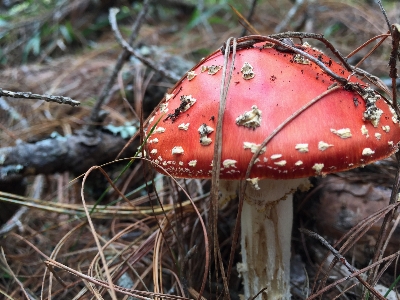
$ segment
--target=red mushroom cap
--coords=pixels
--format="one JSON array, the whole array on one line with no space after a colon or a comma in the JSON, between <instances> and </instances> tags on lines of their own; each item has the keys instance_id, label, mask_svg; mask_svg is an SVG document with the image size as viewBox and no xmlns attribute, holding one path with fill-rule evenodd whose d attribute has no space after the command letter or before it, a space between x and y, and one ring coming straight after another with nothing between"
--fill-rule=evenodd
<instances>
[{"instance_id":1,"label":"red mushroom cap","mask_svg":"<svg viewBox=\"0 0 400 300\"><path fill-rule=\"evenodd\" d=\"M347 170L385 158L395 152L400 138L400 128L394 111L383 98L339 64L318 50L303 46L304 51L317 58L335 73L360 86L359 92L340 87L327 94L296 117L278 132L262 150L251 171L250 178L293 179ZM295 112L315 98L332 88L332 84L340 85L316 64L295 53L281 52L273 47L265 47L265 43L258 43L252 48L237 50L234 72L228 93L223 125L223 140L221 179L243 179L250 160L260 144L283 122ZM222 52L216 51L191 70L162 101L148 124L147 133L159 121L147 142L147 152L151 161L176 177L211 178L215 133L218 117L223 59Z\"/></svg>"}]
</instances>

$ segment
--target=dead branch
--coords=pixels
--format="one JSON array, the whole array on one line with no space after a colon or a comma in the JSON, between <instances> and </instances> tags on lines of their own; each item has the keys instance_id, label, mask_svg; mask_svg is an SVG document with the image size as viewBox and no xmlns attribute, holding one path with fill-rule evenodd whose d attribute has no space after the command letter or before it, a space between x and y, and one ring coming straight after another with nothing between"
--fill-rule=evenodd
<instances>
[{"instance_id":1,"label":"dead branch","mask_svg":"<svg viewBox=\"0 0 400 300\"><path fill-rule=\"evenodd\" d=\"M154 70L162 74L166 78L174 82L179 81L180 76L160 65L155 64L152 60L146 58L141 55L124 40L118 28L116 20L116 15L120 10L115 8L114 9L110 9L109 16L110 21L114 35L121 47L126 51L127 51L144 64Z\"/></svg>"},{"instance_id":2,"label":"dead branch","mask_svg":"<svg viewBox=\"0 0 400 300\"><path fill-rule=\"evenodd\" d=\"M60 104L67 104L75 107L80 105L80 102L72 99L69 97L50 95L44 95L36 94L29 92L14 92L6 90L1 89L0 87L0 96L12 97L15 98L34 99L43 100L47 102L54 102Z\"/></svg>"},{"instance_id":3,"label":"dead branch","mask_svg":"<svg viewBox=\"0 0 400 300\"><path fill-rule=\"evenodd\" d=\"M129 53L127 50L123 50L120 54L115 65L112 73L107 82L103 88L99 97L91 113L90 120L93 122L98 122L101 107L104 103L110 92L116 80L118 74L122 68L125 62L129 55ZM143 8L139 14L132 28L132 31L127 44L131 45L136 38L149 8L149 3L150 5L151 0L145 0ZM88 126L90 131L94 130L94 126Z\"/></svg>"},{"instance_id":4,"label":"dead branch","mask_svg":"<svg viewBox=\"0 0 400 300\"><path fill-rule=\"evenodd\" d=\"M126 140L108 133L100 131L96 131L94 136L90 137L84 134L79 133L66 137L61 137L53 139L47 139L34 143L21 143L13 147L0 148L0 182L8 182L18 180L27 175L44 174L50 174L58 172L70 171L75 174L80 174L86 171L92 166L112 161L126 144ZM138 146L137 141L129 145L124 153L125 157L133 156Z\"/></svg>"}]
</instances>

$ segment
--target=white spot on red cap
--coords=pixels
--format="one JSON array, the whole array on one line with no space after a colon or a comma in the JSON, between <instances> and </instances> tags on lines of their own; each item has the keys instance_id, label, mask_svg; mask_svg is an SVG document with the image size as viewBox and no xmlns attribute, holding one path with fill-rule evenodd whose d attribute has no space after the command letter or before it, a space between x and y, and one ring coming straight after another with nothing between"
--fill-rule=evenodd
<instances>
[{"instance_id":1,"label":"white spot on red cap","mask_svg":"<svg viewBox=\"0 0 400 300\"><path fill-rule=\"evenodd\" d=\"M253 78L254 78L255 74L252 66L247 62L246 61L241 69L242 76L245 80L249 80Z\"/></svg>"},{"instance_id":2,"label":"white spot on red cap","mask_svg":"<svg viewBox=\"0 0 400 300\"><path fill-rule=\"evenodd\" d=\"M166 93L165 96L166 101L168 101L175 96L173 95L175 94L170 94Z\"/></svg>"},{"instance_id":3,"label":"white spot on red cap","mask_svg":"<svg viewBox=\"0 0 400 300\"><path fill-rule=\"evenodd\" d=\"M191 71L187 72L187 79L190 81L194 79L197 75L195 72L196 71Z\"/></svg>"},{"instance_id":4,"label":"white spot on red cap","mask_svg":"<svg viewBox=\"0 0 400 300\"><path fill-rule=\"evenodd\" d=\"M192 167L195 167L197 163L197 160L192 160L190 161L189 161L188 165Z\"/></svg>"},{"instance_id":5,"label":"white spot on red cap","mask_svg":"<svg viewBox=\"0 0 400 300\"><path fill-rule=\"evenodd\" d=\"M250 149L251 151L251 153L256 153L258 149L261 145L262 144L257 144L250 142L244 142L243 145L243 147L245 150ZM264 147L260 150L260 154L261 154L265 153L266 149L266 147Z\"/></svg>"},{"instance_id":6,"label":"white spot on red cap","mask_svg":"<svg viewBox=\"0 0 400 300\"><path fill-rule=\"evenodd\" d=\"M204 73L202 72L208 71L208 74L211 75L215 75L218 71L222 69L222 66L218 65L213 65L209 66L203 65L201 68L201 72Z\"/></svg>"},{"instance_id":7,"label":"white spot on red cap","mask_svg":"<svg viewBox=\"0 0 400 300\"><path fill-rule=\"evenodd\" d=\"M380 140L382 135L380 134L382 133L375 133L375 138L378 140Z\"/></svg>"},{"instance_id":8,"label":"white spot on red cap","mask_svg":"<svg viewBox=\"0 0 400 300\"><path fill-rule=\"evenodd\" d=\"M161 103L159 109L160 113L164 113L168 112L168 102L164 102L166 103Z\"/></svg>"},{"instance_id":9,"label":"white spot on red cap","mask_svg":"<svg viewBox=\"0 0 400 300\"><path fill-rule=\"evenodd\" d=\"M179 125L178 124L178 129L184 130L187 131L189 127L190 123L185 123L187 124L183 123Z\"/></svg>"},{"instance_id":10,"label":"white spot on red cap","mask_svg":"<svg viewBox=\"0 0 400 300\"><path fill-rule=\"evenodd\" d=\"M238 162L235 160L231 159L227 159L223 161L223 165L225 168L232 167L237 167L234 165Z\"/></svg>"},{"instance_id":11,"label":"white spot on red cap","mask_svg":"<svg viewBox=\"0 0 400 300\"><path fill-rule=\"evenodd\" d=\"M207 146L211 144L212 143L212 139L206 136L202 136L201 138L200 136L200 144L203 146Z\"/></svg>"},{"instance_id":12,"label":"white spot on red cap","mask_svg":"<svg viewBox=\"0 0 400 300\"><path fill-rule=\"evenodd\" d=\"M363 99L364 99L366 105L366 109L363 114L363 118L370 121L374 127L377 127L379 123L383 111L376 106L376 101L381 98L379 94L375 92L372 88L368 87L361 89L358 91Z\"/></svg>"},{"instance_id":13,"label":"white spot on red cap","mask_svg":"<svg viewBox=\"0 0 400 300\"><path fill-rule=\"evenodd\" d=\"M175 155L179 155L184 153L184 149L180 146L174 146L172 149L172 154Z\"/></svg>"},{"instance_id":14,"label":"white spot on red cap","mask_svg":"<svg viewBox=\"0 0 400 300\"><path fill-rule=\"evenodd\" d=\"M327 142L320 141L318 144L318 148L320 151L324 151L330 147L334 146L331 144L325 143Z\"/></svg>"},{"instance_id":15,"label":"white spot on red cap","mask_svg":"<svg viewBox=\"0 0 400 300\"><path fill-rule=\"evenodd\" d=\"M302 165L304 163L300 160L296 162L295 165L298 166Z\"/></svg>"},{"instance_id":16,"label":"white spot on red cap","mask_svg":"<svg viewBox=\"0 0 400 300\"><path fill-rule=\"evenodd\" d=\"M308 144L306 143L299 143L301 144L296 144L295 147L295 149L302 153L307 153L309 151L308 146Z\"/></svg>"},{"instance_id":17,"label":"white spot on red cap","mask_svg":"<svg viewBox=\"0 0 400 300\"><path fill-rule=\"evenodd\" d=\"M282 161L275 162L273 163L279 166L285 166L287 162L286 160L280 160Z\"/></svg>"},{"instance_id":18,"label":"white spot on red cap","mask_svg":"<svg viewBox=\"0 0 400 300\"><path fill-rule=\"evenodd\" d=\"M365 125L362 125L361 127L361 131L362 135L365 135L367 139L369 137L368 130Z\"/></svg>"},{"instance_id":19,"label":"white spot on red cap","mask_svg":"<svg viewBox=\"0 0 400 300\"><path fill-rule=\"evenodd\" d=\"M311 168L315 170L317 175L320 175L322 170L324 166L324 164L322 163L315 163L313 167Z\"/></svg>"},{"instance_id":20,"label":"white spot on red cap","mask_svg":"<svg viewBox=\"0 0 400 300\"><path fill-rule=\"evenodd\" d=\"M382 129L387 133L389 133L390 129L390 126L388 125L384 126L382 126Z\"/></svg>"},{"instance_id":21,"label":"white spot on red cap","mask_svg":"<svg viewBox=\"0 0 400 300\"><path fill-rule=\"evenodd\" d=\"M180 98L181 103L185 104L184 107L180 107L182 113L186 111L196 103L196 99L191 96L193 95L182 95Z\"/></svg>"},{"instance_id":22,"label":"white spot on red cap","mask_svg":"<svg viewBox=\"0 0 400 300\"><path fill-rule=\"evenodd\" d=\"M310 62L309 59L305 58L304 56L299 54L295 54L293 58L293 60L295 63L307 65L311 63Z\"/></svg>"},{"instance_id":23,"label":"white spot on red cap","mask_svg":"<svg viewBox=\"0 0 400 300\"><path fill-rule=\"evenodd\" d=\"M398 123L398 120L397 115L394 109L390 106L389 107L389 108L392 114L392 119L393 123L396 123L394 124Z\"/></svg>"},{"instance_id":24,"label":"white spot on red cap","mask_svg":"<svg viewBox=\"0 0 400 300\"><path fill-rule=\"evenodd\" d=\"M206 125L207 124L202 124L198 129L198 131L200 135L200 144L204 146L208 146L209 145L212 143L212 139L206 136L208 135L214 131L215 130L211 127Z\"/></svg>"},{"instance_id":25,"label":"white spot on red cap","mask_svg":"<svg viewBox=\"0 0 400 300\"><path fill-rule=\"evenodd\" d=\"M330 130L330 131L338 136L343 139L350 138L352 136L351 131L349 128L345 128L341 129L337 129L339 130L331 129Z\"/></svg>"},{"instance_id":26,"label":"white spot on red cap","mask_svg":"<svg viewBox=\"0 0 400 300\"><path fill-rule=\"evenodd\" d=\"M237 125L246 127L254 129L260 126L261 123L261 119L262 111L258 109L256 105L254 105L250 108L252 109L251 111L247 111L243 114L236 118L236 123Z\"/></svg>"},{"instance_id":27,"label":"white spot on red cap","mask_svg":"<svg viewBox=\"0 0 400 300\"><path fill-rule=\"evenodd\" d=\"M273 160L278 159L282 157L282 154L274 154L272 155L271 156L272 161Z\"/></svg>"},{"instance_id":28,"label":"white spot on red cap","mask_svg":"<svg viewBox=\"0 0 400 300\"><path fill-rule=\"evenodd\" d=\"M154 143L158 143L159 142L158 138L153 138L155 139L149 140L148 141L149 144Z\"/></svg>"},{"instance_id":29,"label":"white spot on red cap","mask_svg":"<svg viewBox=\"0 0 400 300\"><path fill-rule=\"evenodd\" d=\"M143 153L145 157L146 156L146 152L144 149L142 154L142 152L139 152L137 155L137 157L142 157L142 155Z\"/></svg>"},{"instance_id":30,"label":"white spot on red cap","mask_svg":"<svg viewBox=\"0 0 400 300\"><path fill-rule=\"evenodd\" d=\"M150 153L154 155L157 154L157 149L152 149Z\"/></svg>"},{"instance_id":31,"label":"white spot on red cap","mask_svg":"<svg viewBox=\"0 0 400 300\"><path fill-rule=\"evenodd\" d=\"M376 152L374 151L370 148L364 148L362 152L362 155L365 156L370 156L374 154Z\"/></svg>"},{"instance_id":32,"label":"white spot on red cap","mask_svg":"<svg viewBox=\"0 0 400 300\"><path fill-rule=\"evenodd\" d=\"M165 132L165 128L163 127L158 127L152 132L155 133L164 133Z\"/></svg>"}]
</instances>

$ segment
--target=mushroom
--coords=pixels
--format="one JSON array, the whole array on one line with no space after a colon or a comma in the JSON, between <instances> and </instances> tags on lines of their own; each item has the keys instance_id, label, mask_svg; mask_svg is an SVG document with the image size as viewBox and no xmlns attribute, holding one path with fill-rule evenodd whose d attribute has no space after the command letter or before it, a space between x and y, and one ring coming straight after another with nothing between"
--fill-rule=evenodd
<instances>
[{"instance_id":1,"label":"mushroom","mask_svg":"<svg viewBox=\"0 0 400 300\"><path fill-rule=\"evenodd\" d=\"M400 129L397 118L388 101L338 63L318 50L301 44L296 46L316 58L337 75L348 79L348 84L344 87L312 61L298 54L280 50L272 42L262 43L236 51L235 68L228 93L222 128L223 140L220 180L222 185L220 189L229 197L236 192L236 187L241 180L248 180L241 218L241 231L242 263L236 265L243 278L246 299L265 289L257 299L290 299L290 247L292 224L292 193L299 187L307 188L309 176L322 176L328 173L342 171L362 166L387 157L397 151L400 137ZM173 176L183 178L210 178L212 173L213 150L218 113L223 57L219 50L204 59L176 84L154 113L147 126L147 133L153 132L148 138L147 151L149 158L160 172L166 171ZM246 172L253 155L257 155L247 179Z\"/></svg>"}]
</instances>

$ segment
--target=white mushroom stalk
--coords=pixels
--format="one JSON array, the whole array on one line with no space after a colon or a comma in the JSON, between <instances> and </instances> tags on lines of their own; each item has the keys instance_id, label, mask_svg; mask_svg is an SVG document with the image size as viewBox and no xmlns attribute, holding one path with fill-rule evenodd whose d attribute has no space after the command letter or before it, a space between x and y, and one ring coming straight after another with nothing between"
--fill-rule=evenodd
<instances>
[{"instance_id":1,"label":"white mushroom stalk","mask_svg":"<svg viewBox=\"0 0 400 300\"><path fill-rule=\"evenodd\" d=\"M291 299L290 288L290 254L293 212L293 194L297 188L302 186L307 187L309 184L308 179L304 178L298 179L286 180L275 180L265 179L258 182L260 189L256 190L250 183L247 187L241 215L241 244L242 262L237 265L239 271L243 278L245 300L253 297L263 289L265 290L257 299Z\"/></svg>"}]
</instances>

